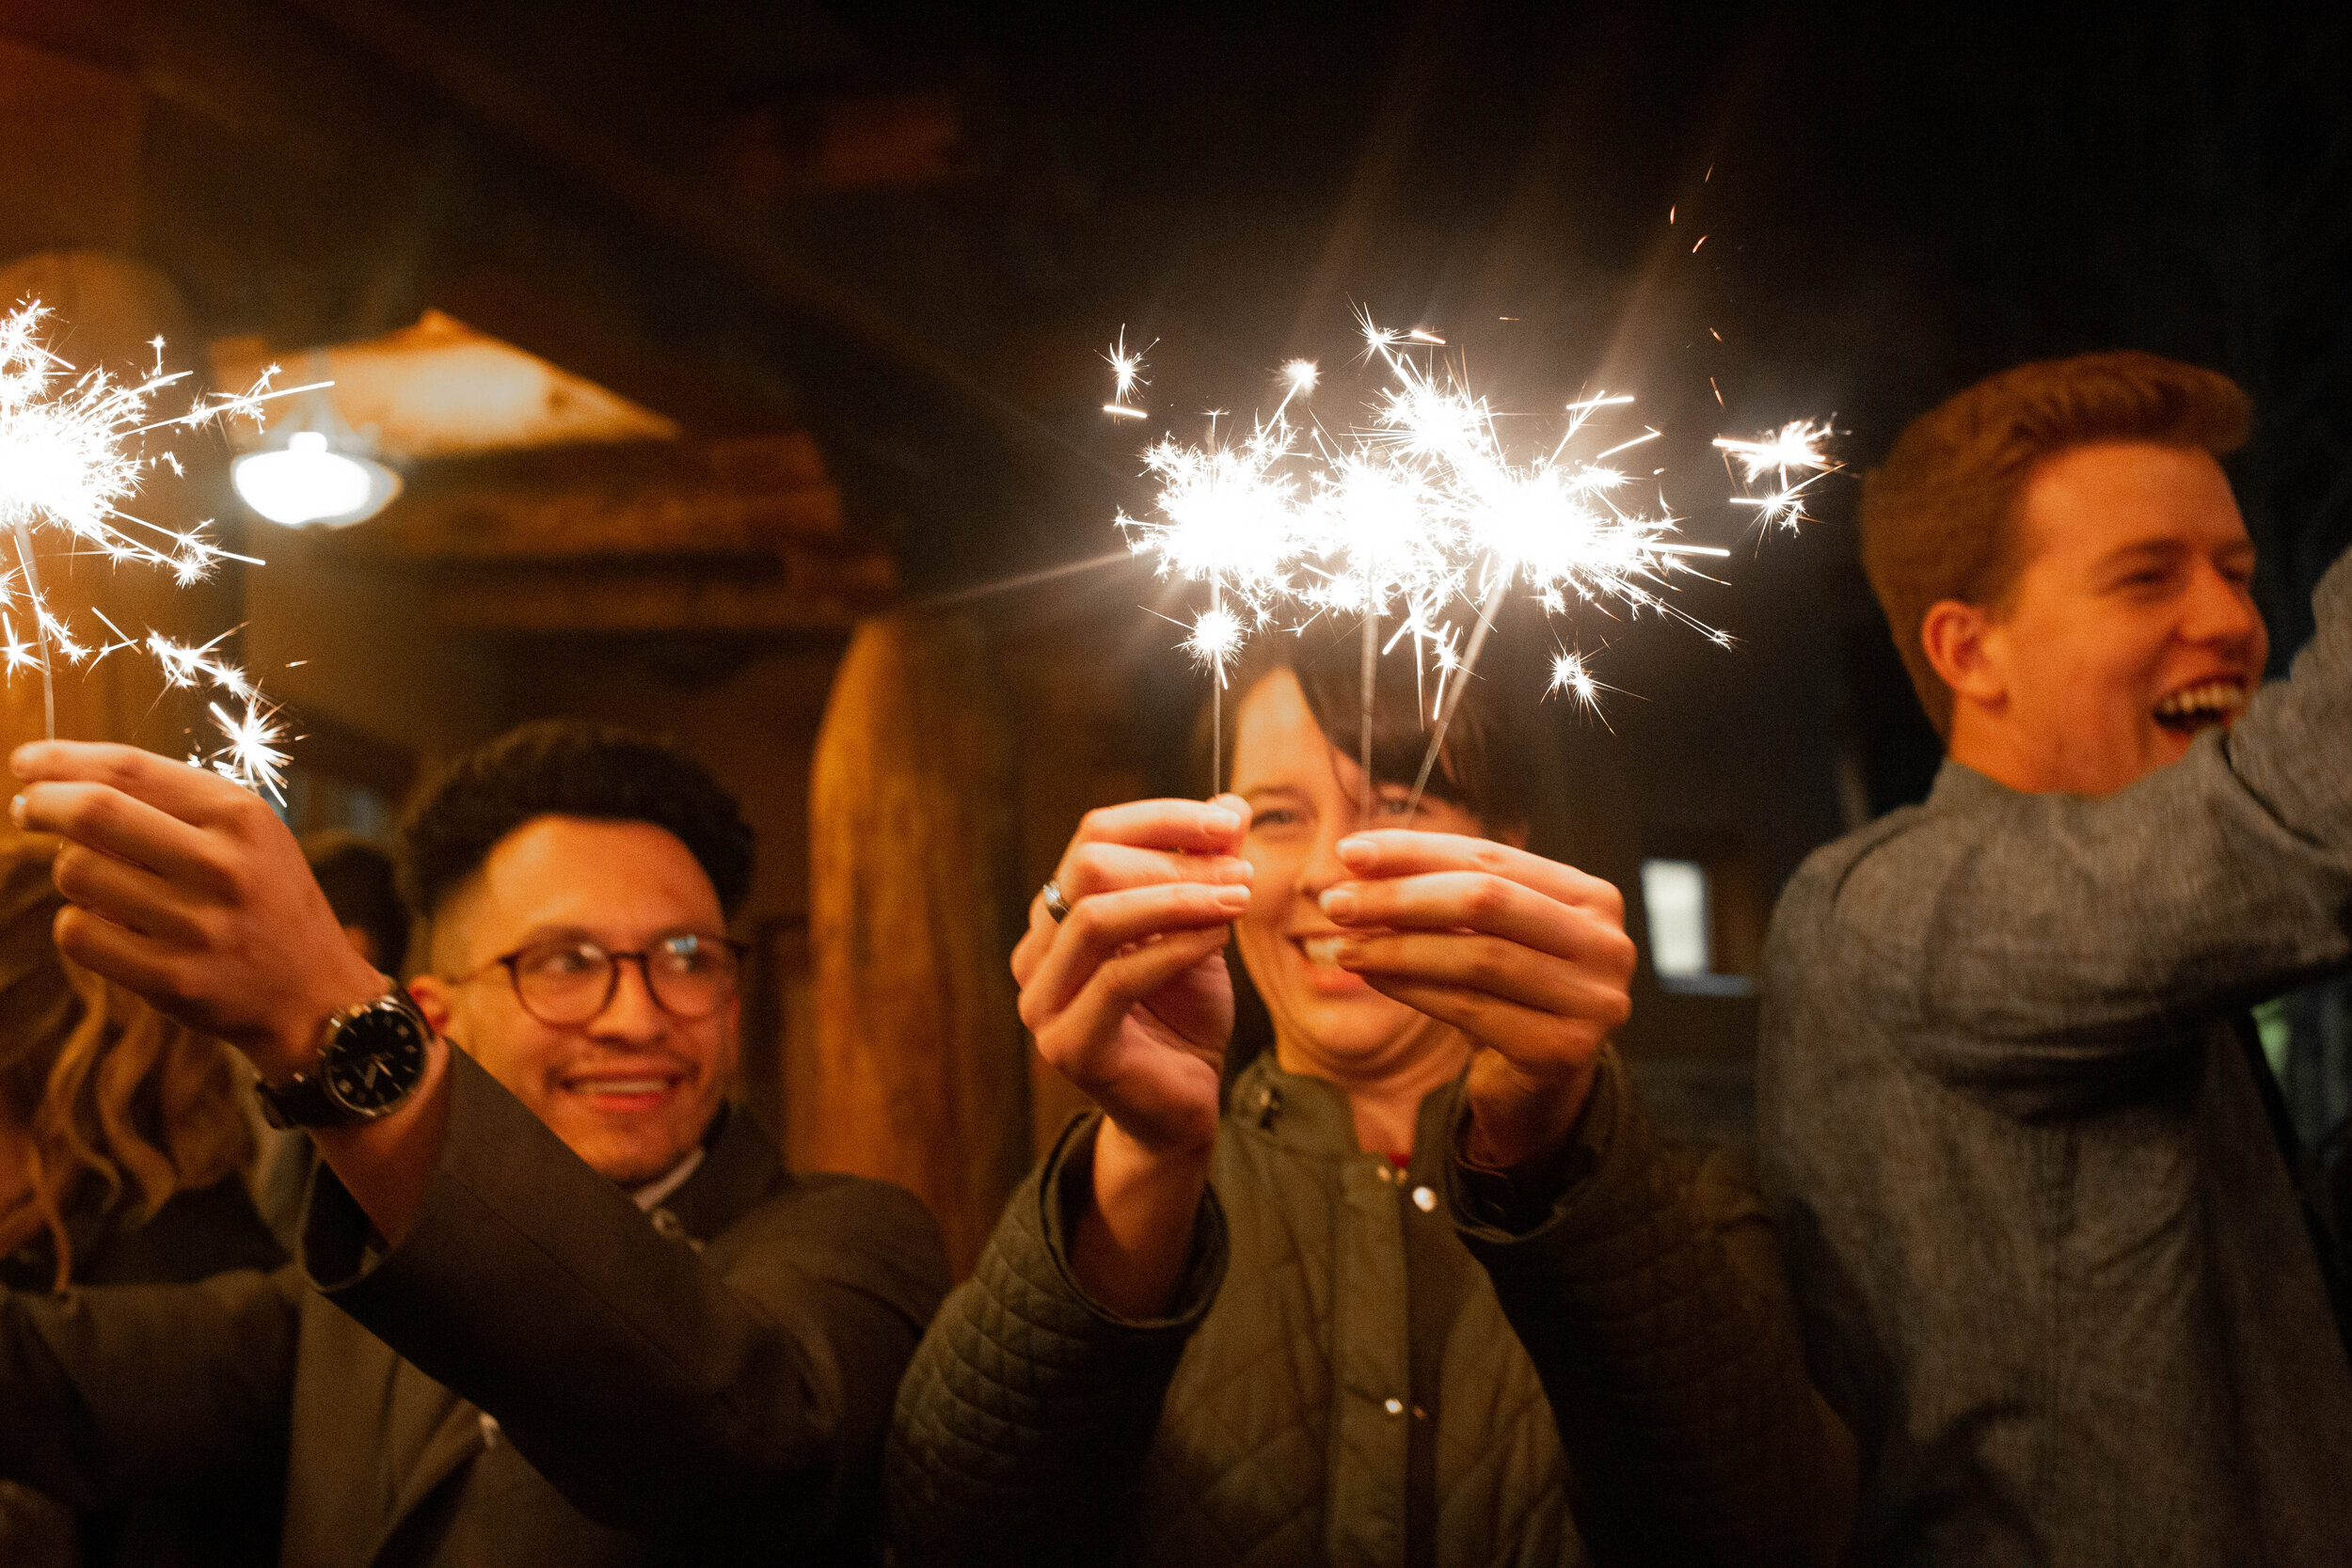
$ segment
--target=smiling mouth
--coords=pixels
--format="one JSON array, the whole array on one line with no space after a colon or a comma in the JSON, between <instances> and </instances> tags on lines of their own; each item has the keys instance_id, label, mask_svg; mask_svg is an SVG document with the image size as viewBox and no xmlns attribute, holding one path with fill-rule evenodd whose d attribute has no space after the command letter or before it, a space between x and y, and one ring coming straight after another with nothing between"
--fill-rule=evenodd
<instances>
[{"instance_id":1,"label":"smiling mouth","mask_svg":"<svg viewBox=\"0 0 2352 1568\"><path fill-rule=\"evenodd\" d=\"M2233 721L2249 699L2246 683L2230 679L2205 681L2169 692L2155 705L2153 716L2158 725L2177 734L2193 735L2213 725L2225 725Z\"/></svg>"},{"instance_id":2,"label":"smiling mouth","mask_svg":"<svg viewBox=\"0 0 2352 1568\"><path fill-rule=\"evenodd\" d=\"M1347 940L1343 934L1332 934L1324 936L1294 938L1311 966L1338 970L1338 954L1341 944Z\"/></svg>"},{"instance_id":3,"label":"smiling mouth","mask_svg":"<svg viewBox=\"0 0 2352 1568\"><path fill-rule=\"evenodd\" d=\"M563 1081L563 1088L567 1092L608 1104L643 1105L657 1101L684 1082L683 1076L639 1074L569 1078Z\"/></svg>"}]
</instances>

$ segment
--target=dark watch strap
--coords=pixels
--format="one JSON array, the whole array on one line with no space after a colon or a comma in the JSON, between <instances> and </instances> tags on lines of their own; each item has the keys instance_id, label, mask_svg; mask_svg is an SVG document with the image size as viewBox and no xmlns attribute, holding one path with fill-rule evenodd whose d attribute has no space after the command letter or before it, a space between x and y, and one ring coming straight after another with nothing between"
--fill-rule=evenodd
<instances>
[{"instance_id":1,"label":"dark watch strap","mask_svg":"<svg viewBox=\"0 0 2352 1568\"><path fill-rule=\"evenodd\" d=\"M314 1127L345 1125L359 1119L335 1101L318 1080L309 1075L297 1075L282 1086L257 1080L254 1086L265 1121L273 1128L282 1131Z\"/></svg>"}]
</instances>

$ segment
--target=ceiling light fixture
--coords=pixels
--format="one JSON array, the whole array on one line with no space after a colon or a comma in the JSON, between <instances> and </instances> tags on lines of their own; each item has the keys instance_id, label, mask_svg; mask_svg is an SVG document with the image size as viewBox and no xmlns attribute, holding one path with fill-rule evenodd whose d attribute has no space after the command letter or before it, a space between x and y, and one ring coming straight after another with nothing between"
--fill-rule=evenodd
<instances>
[{"instance_id":1,"label":"ceiling light fixture","mask_svg":"<svg viewBox=\"0 0 2352 1568\"><path fill-rule=\"evenodd\" d=\"M373 445L353 432L333 403L326 354L314 351L310 356L320 388L310 393L285 427L283 441L236 458L231 465L231 484L245 503L262 517L283 526L338 528L358 523L377 514L400 494L404 483L398 472L369 455Z\"/></svg>"}]
</instances>

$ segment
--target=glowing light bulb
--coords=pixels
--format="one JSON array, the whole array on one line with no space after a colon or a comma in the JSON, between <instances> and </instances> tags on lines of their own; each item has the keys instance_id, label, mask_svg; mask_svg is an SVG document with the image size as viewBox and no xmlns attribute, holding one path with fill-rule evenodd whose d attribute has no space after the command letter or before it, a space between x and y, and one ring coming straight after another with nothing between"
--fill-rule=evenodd
<instances>
[{"instance_id":1,"label":"glowing light bulb","mask_svg":"<svg viewBox=\"0 0 2352 1568\"><path fill-rule=\"evenodd\" d=\"M244 502L265 519L287 526L348 525L376 514L400 492L400 477L382 465L333 450L326 435L315 430L293 432L285 448L247 454L232 464L231 482Z\"/></svg>"}]
</instances>

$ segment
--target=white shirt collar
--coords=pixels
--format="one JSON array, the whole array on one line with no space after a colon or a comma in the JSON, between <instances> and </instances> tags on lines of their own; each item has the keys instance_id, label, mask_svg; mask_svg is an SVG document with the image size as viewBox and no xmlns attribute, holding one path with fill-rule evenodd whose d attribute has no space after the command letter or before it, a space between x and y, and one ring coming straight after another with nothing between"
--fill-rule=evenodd
<instances>
[{"instance_id":1,"label":"white shirt collar","mask_svg":"<svg viewBox=\"0 0 2352 1568\"><path fill-rule=\"evenodd\" d=\"M693 1174L705 1158L705 1148L698 1144L688 1151L667 1173L632 1191L631 1196L641 1211L650 1212L667 1199Z\"/></svg>"}]
</instances>

